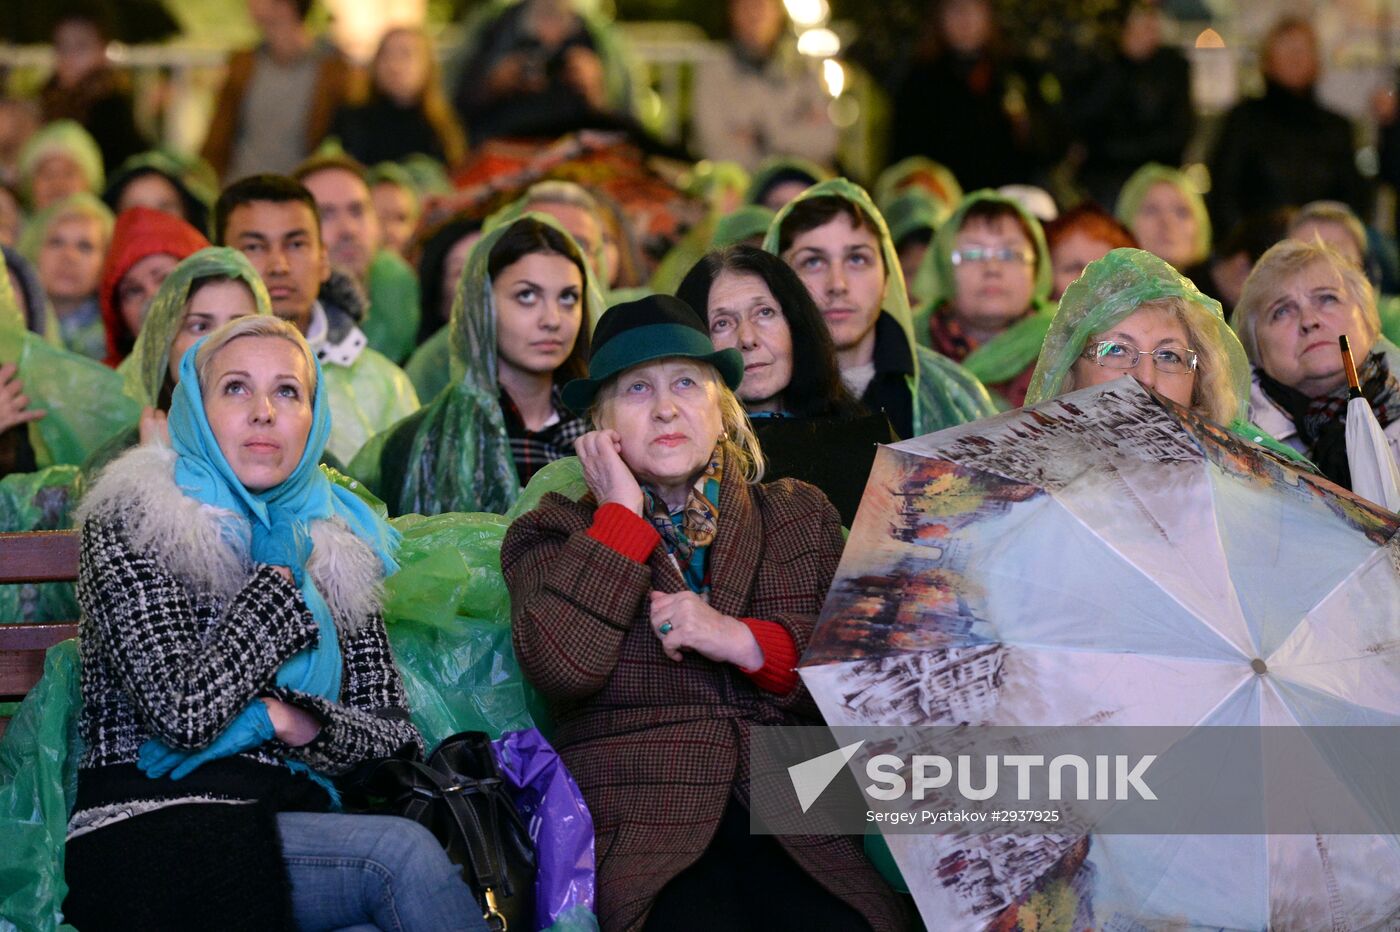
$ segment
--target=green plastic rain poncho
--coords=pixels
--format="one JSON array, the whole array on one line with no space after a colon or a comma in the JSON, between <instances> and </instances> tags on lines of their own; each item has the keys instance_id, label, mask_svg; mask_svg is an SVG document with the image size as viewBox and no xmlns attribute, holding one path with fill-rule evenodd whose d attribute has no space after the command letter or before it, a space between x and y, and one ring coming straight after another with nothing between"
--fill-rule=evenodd
<instances>
[{"instance_id":1,"label":"green plastic rain poncho","mask_svg":"<svg viewBox=\"0 0 1400 932\"><path fill-rule=\"evenodd\" d=\"M505 513L521 492L499 399L496 315L488 268L491 251L512 224L504 222L490 230L472 248L457 287L447 330L451 355L451 384L420 411L373 438L355 457L349 468L397 515L412 513L431 515L455 511ZM603 301L588 263L572 238L550 217L533 213L525 215L561 232L585 270L584 320L590 331L603 310Z\"/></svg>"},{"instance_id":2,"label":"green plastic rain poncho","mask_svg":"<svg viewBox=\"0 0 1400 932\"><path fill-rule=\"evenodd\" d=\"M802 158L793 156L778 156L765 159L752 174L750 183L744 201L749 204L759 204L769 185L780 175L791 172L799 172L820 182L833 179L832 173L818 164Z\"/></svg>"},{"instance_id":3,"label":"green plastic rain poncho","mask_svg":"<svg viewBox=\"0 0 1400 932\"><path fill-rule=\"evenodd\" d=\"M930 193L923 189L907 189L892 199L883 211L893 238L897 246L907 237L924 229L935 234L950 211Z\"/></svg>"},{"instance_id":4,"label":"green plastic rain poncho","mask_svg":"<svg viewBox=\"0 0 1400 932\"><path fill-rule=\"evenodd\" d=\"M883 310L899 323L913 352L915 371L909 386L913 399L913 431L916 436L964 423L995 413L995 407L983 384L966 369L916 342L911 310L894 243L883 217L863 188L844 178L837 178L814 185L777 213L765 238L764 249L777 255L781 226L795 203L814 197L838 197L857 205L874 223L881 243L882 261L887 274Z\"/></svg>"},{"instance_id":5,"label":"green plastic rain poncho","mask_svg":"<svg viewBox=\"0 0 1400 932\"><path fill-rule=\"evenodd\" d=\"M718 247L714 240L720 227L737 214L764 209L750 206L744 206L725 215L725 204L739 201L748 189L750 182L748 172L735 161L705 161L698 162L682 185L688 195L704 200L706 215L691 227L660 261L648 284L648 293L673 294L686 274L710 249ZM768 227L765 220L762 227L747 235L762 235ZM616 299L610 298L610 303L621 303Z\"/></svg>"},{"instance_id":6,"label":"green plastic rain poncho","mask_svg":"<svg viewBox=\"0 0 1400 932\"><path fill-rule=\"evenodd\" d=\"M113 215L103 202L92 194L78 193L58 201L36 214L28 223L18 245L20 253L37 269L42 248L53 224L77 215L96 219L101 231L101 248L105 251L111 240L114 223ZM91 298L68 316L58 319L60 339L66 349L96 360L104 360L107 355L106 331L98 306L97 288L95 284Z\"/></svg>"},{"instance_id":7,"label":"green plastic rain poncho","mask_svg":"<svg viewBox=\"0 0 1400 932\"><path fill-rule=\"evenodd\" d=\"M639 294L674 294L684 277L708 252L740 243L751 238L764 236L775 212L765 206L746 204L725 215L710 215L690 229L660 262L647 288L638 290ZM618 291L609 295L610 303L621 303L625 298Z\"/></svg>"},{"instance_id":8,"label":"green plastic rain poncho","mask_svg":"<svg viewBox=\"0 0 1400 932\"><path fill-rule=\"evenodd\" d=\"M930 345L930 319L951 302L957 291L951 255L954 249L956 236L968 211L979 202L1011 206L1022 218L1031 232L1036 258L1035 279L1028 314L971 352L961 363L987 386L994 386L1009 382L1035 363L1054 311L1050 295L1053 285L1053 269L1041 224L1018 202L987 188L967 196L940 228L916 275L915 290L931 297L915 314L915 336L921 342ZM1005 399L998 398L999 407L1006 407Z\"/></svg>"},{"instance_id":9,"label":"green plastic rain poncho","mask_svg":"<svg viewBox=\"0 0 1400 932\"><path fill-rule=\"evenodd\" d=\"M27 330L7 276L0 273L0 363L14 363L32 408L47 411L45 416L28 424L28 438L40 468L58 465L78 466L111 435L136 422L141 410L122 394L120 376L100 362L68 351ZM29 530L22 521L17 524L6 521L0 530Z\"/></svg>"},{"instance_id":10,"label":"green plastic rain poncho","mask_svg":"<svg viewBox=\"0 0 1400 932\"><path fill-rule=\"evenodd\" d=\"M84 376L94 376L97 390L115 391L116 379L104 366L54 347L25 328L24 318L14 297L8 275L0 274L0 363L15 362L33 409L49 411L45 417L27 424L26 437L41 468L37 472L16 473L0 478L0 532L67 529L71 514L83 490L82 471L73 463L53 465L55 455L76 457L85 434L104 429L103 416L113 414L109 405L95 399L90 406L67 392L89 385ZM76 617L78 607L70 583L0 586L0 623L50 621ZM0 916L4 916L4 894L0 890Z\"/></svg>"},{"instance_id":11,"label":"green plastic rain poncho","mask_svg":"<svg viewBox=\"0 0 1400 932\"><path fill-rule=\"evenodd\" d=\"M884 170L877 179L874 191L875 200L880 209L887 214L894 200L907 189L916 188L926 191L942 205L945 213L951 211L964 197L963 189L951 171L942 164L922 156L910 156Z\"/></svg>"},{"instance_id":12,"label":"green plastic rain poncho","mask_svg":"<svg viewBox=\"0 0 1400 932\"><path fill-rule=\"evenodd\" d=\"M418 280L413 270L399 255L380 248L374 255L367 276L369 307L366 317L359 323L371 347L396 364L402 363L414 350L419 329L421 312Z\"/></svg>"},{"instance_id":13,"label":"green plastic rain poncho","mask_svg":"<svg viewBox=\"0 0 1400 932\"><path fill-rule=\"evenodd\" d=\"M43 289L34 266L14 247L0 247L5 266L20 284L19 292L12 291L11 297L16 311L25 316L24 325L41 336L49 344L56 347L62 347L61 328L56 314ZM10 275L3 275L5 288L11 289Z\"/></svg>"},{"instance_id":14,"label":"green plastic rain poncho","mask_svg":"<svg viewBox=\"0 0 1400 932\"><path fill-rule=\"evenodd\" d=\"M169 374L171 345L183 325L191 288L198 280L215 277L225 277L242 280L252 292L257 314L271 314L270 299L260 276L240 251L227 247L206 247L183 260L169 273L152 299L131 352L117 368L125 395L139 410L146 407L162 407L162 394ZM139 441L137 426L133 424L107 440L84 464L84 471L90 475Z\"/></svg>"},{"instance_id":15,"label":"green plastic rain poncho","mask_svg":"<svg viewBox=\"0 0 1400 932\"><path fill-rule=\"evenodd\" d=\"M508 226L527 214L527 201L524 196L503 206L485 219L482 229L484 233L489 233L499 228ZM592 255L585 257L591 274L602 294L606 295L606 286L598 273L607 266L606 244L601 236ZM601 215L597 217L600 228L606 230L606 224ZM552 226L559 227L558 222L552 222Z\"/></svg>"},{"instance_id":16,"label":"green plastic rain poncho","mask_svg":"<svg viewBox=\"0 0 1400 932\"><path fill-rule=\"evenodd\" d=\"M751 184L750 174L740 163L729 160L701 160L682 181L682 187L688 195L702 199L713 210L728 202L741 199Z\"/></svg>"},{"instance_id":17,"label":"green plastic rain poncho","mask_svg":"<svg viewBox=\"0 0 1400 932\"><path fill-rule=\"evenodd\" d=\"M1149 190L1159 183L1168 183L1182 193L1197 222L1197 230L1192 258L1189 265L1194 265L1203 261L1209 256L1212 245L1212 227L1204 199L1196 187L1184 173L1176 169L1156 163L1148 163L1132 174L1122 187L1114 211L1115 216L1128 230L1133 230L1135 219Z\"/></svg>"},{"instance_id":18,"label":"green plastic rain poncho","mask_svg":"<svg viewBox=\"0 0 1400 932\"><path fill-rule=\"evenodd\" d=\"M78 123L72 120L64 119L45 124L31 136L21 151L18 166L25 197L32 203L32 178L39 164L50 155L61 154L68 156L78 165L87 183L87 190L95 195L103 190L105 176L101 150L91 135Z\"/></svg>"},{"instance_id":19,"label":"green plastic rain poncho","mask_svg":"<svg viewBox=\"0 0 1400 932\"><path fill-rule=\"evenodd\" d=\"M141 406L157 406L169 369L171 346L183 323L191 289L197 281L208 278L225 277L239 280L246 284L252 293L258 315L272 314L270 299L261 277L241 251L228 247L207 247L182 260L168 275L151 301L132 351L117 369L123 376L125 393Z\"/></svg>"},{"instance_id":20,"label":"green plastic rain poncho","mask_svg":"<svg viewBox=\"0 0 1400 932\"><path fill-rule=\"evenodd\" d=\"M403 368L424 404L433 399L451 383L451 351L449 343L449 328L441 327L417 348L410 357Z\"/></svg>"},{"instance_id":21,"label":"green plastic rain poncho","mask_svg":"<svg viewBox=\"0 0 1400 932\"><path fill-rule=\"evenodd\" d=\"M1087 266L1081 276L1066 289L1050 327L1025 400L1027 406L1064 394L1072 367L1092 337L1113 327L1146 303L1168 299L1180 299L1185 304L1189 325L1195 340L1210 343L1210 347L1195 346L1202 359L1197 375L1198 387L1208 375L1204 368L1213 362L1226 368L1228 377L1218 381L1214 397L1203 398L1195 407L1199 414L1226 426L1232 433L1296 461L1301 457L1246 420L1252 371L1240 340L1225 322L1219 302L1202 294L1193 284L1162 259L1141 249L1117 248Z\"/></svg>"},{"instance_id":22,"label":"green plastic rain poncho","mask_svg":"<svg viewBox=\"0 0 1400 932\"><path fill-rule=\"evenodd\" d=\"M715 224L710 249L719 249L738 244L755 237L764 237L776 213L763 205L745 205L722 217Z\"/></svg>"}]
</instances>

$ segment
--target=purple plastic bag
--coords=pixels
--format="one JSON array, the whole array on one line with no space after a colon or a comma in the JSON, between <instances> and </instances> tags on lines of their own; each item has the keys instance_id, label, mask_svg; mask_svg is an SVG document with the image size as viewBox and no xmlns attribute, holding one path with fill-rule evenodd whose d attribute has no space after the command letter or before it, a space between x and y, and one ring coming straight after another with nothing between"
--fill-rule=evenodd
<instances>
[{"instance_id":1,"label":"purple plastic bag","mask_svg":"<svg viewBox=\"0 0 1400 932\"><path fill-rule=\"evenodd\" d=\"M535 921L537 931L551 927L565 911L581 907L593 912L595 891L594 829L591 816L580 792L558 754L536 728L505 733L492 743L502 774L513 789L516 808L526 820L537 857Z\"/></svg>"}]
</instances>

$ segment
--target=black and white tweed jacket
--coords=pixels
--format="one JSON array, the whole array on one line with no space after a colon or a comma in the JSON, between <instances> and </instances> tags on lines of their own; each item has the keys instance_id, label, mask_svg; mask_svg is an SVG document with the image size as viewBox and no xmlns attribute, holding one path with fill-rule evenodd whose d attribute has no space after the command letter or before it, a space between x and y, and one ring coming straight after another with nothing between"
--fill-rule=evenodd
<instances>
[{"instance_id":1,"label":"black and white tweed jacket","mask_svg":"<svg viewBox=\"0 0 1400 932\"><path fill-rule=\"evenodd\" d=\"M319 735L305 747L290 747L275 740L240 756L265 764L294 759L326 774L338 774L369 758L391 755L406 744L421 745L389 647L379 610L381 571L374 553L340 521L318 521L312 530L314 549L307 568L331 607L340 635L344 669L340 703L276 687L272 679L283 662L316 641L317 626L299 590L271 567L251 564L246 539L230 540L223 512L185 496L174 483L174 453L166 448L136 447L108 466L81 505L82 543L77 591L81 609L83 770L136 762L139 748L151 736L181 750L205 747L256 696L273 696L312 712L323 724Z\"/></svg>"}]
</instances>

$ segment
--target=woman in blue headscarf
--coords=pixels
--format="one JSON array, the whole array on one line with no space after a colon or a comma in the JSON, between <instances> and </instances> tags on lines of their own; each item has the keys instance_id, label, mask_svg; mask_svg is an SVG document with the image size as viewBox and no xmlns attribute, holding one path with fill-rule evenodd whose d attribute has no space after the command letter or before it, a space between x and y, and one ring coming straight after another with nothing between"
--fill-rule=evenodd
<instances>
[{"instance_id":1,"label":"woman in blue headscarf","mask_svg":"<svg viewBox=\"0 0 1400 932\"><path fill-rule=\"evenodd\" d=\"M170 444L138 446L106 467L83 504L80 574L83 754L67 843L65 917L82 928L338 928L484 929L461 875L425 828L397 817L340 814L331 778L366 760L420 744L386 640L379 604L382 579L394 571L397 534L351 491L332 483L317 466L332 426L315 358L296 329L273 317L253 316L231 321L184 353L168 419Z\"/></svg>"}]
</instances>

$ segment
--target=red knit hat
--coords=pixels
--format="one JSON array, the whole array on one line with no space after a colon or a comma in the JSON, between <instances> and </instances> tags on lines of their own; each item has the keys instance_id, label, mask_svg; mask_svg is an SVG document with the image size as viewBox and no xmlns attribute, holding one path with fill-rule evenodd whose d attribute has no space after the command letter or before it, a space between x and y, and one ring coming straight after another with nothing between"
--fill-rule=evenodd
<instances>
[{"instance_id":1,"label":"red knit hat","mask_svg":"<svg viewBox=\"0 0 1400 932\"><path fill-rule=\"evenodd\" d=\"M122 279L137 262L153 254L167 254L181 260L210 245L204 235L180 218L154 209L137 206L124 211L117 217L110 246L105 259L99 290L99 302L107 339L107 365L115 367L129 352L136 336L129 330L120 312L116 291Z\"/></svg>"}]
</instances>

